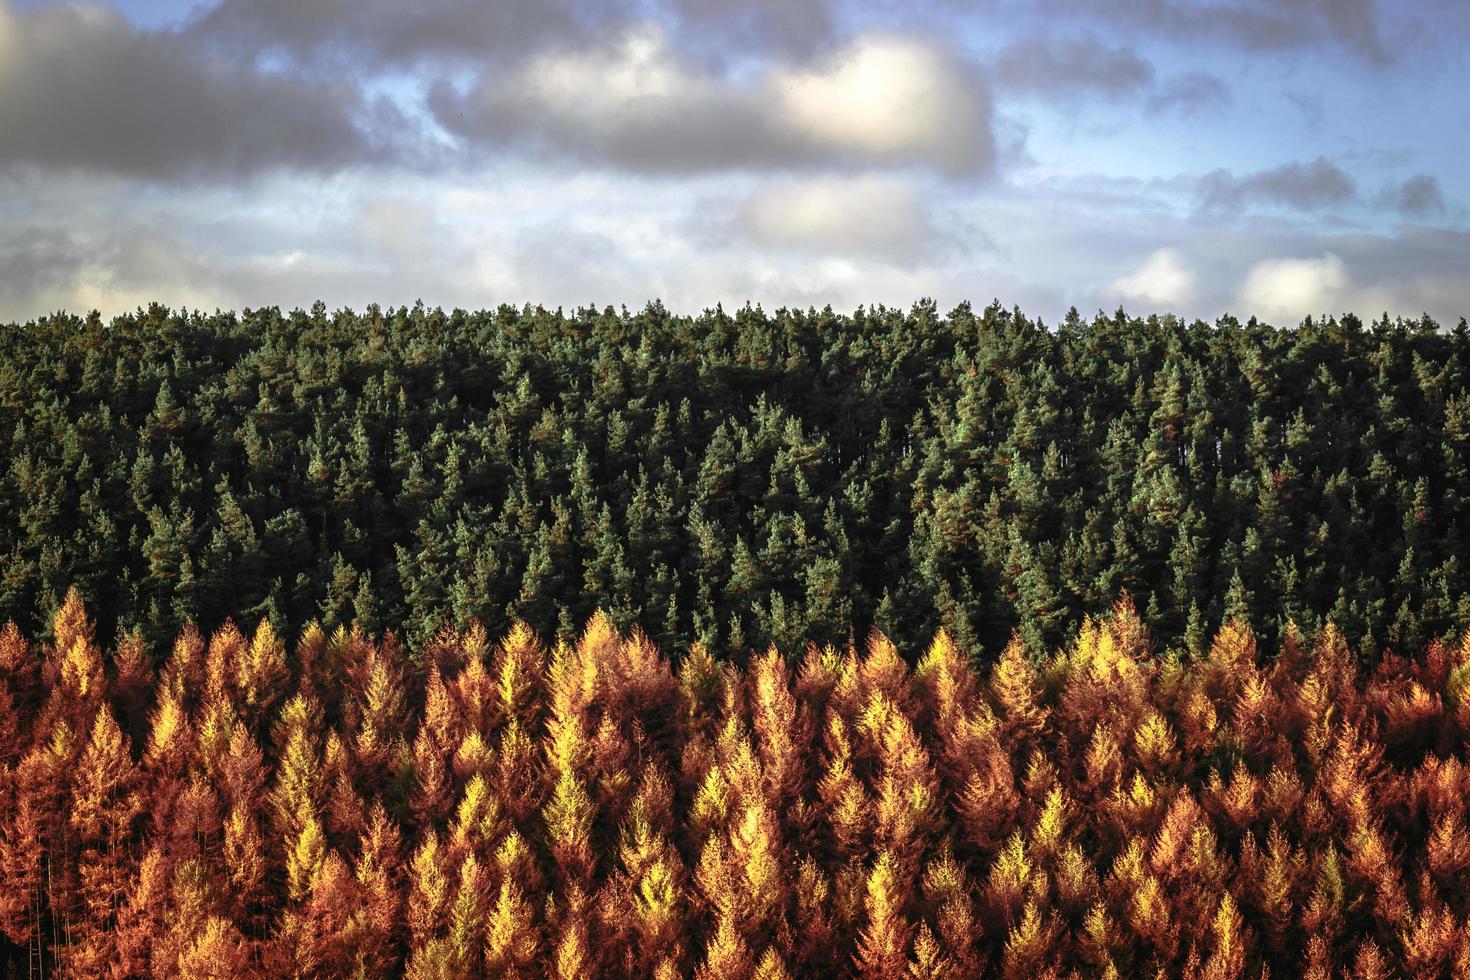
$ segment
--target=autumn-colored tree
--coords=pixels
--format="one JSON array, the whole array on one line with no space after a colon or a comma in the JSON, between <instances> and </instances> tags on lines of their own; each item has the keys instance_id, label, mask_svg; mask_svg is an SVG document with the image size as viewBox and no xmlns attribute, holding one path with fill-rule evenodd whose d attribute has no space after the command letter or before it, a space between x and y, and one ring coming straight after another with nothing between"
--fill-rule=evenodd
<instances>
[{"instance_id":1,"label":"autumn-colored tree","mask_svg":"<svg viewBox=\"0 0 1470 980\"><path fill-rule=\"evenodd\" d=\"M884 851L879 856L868 877L865 902L867 914L867 924L858 943L856 963L859 974L867 978L884 978L904 975L907 968L909 949L914 929L904 914L906 886L898 878L902 865L890 852Z\"/></svg>"},{"instance_id":2,"label":"autumn-colored tree","mask_svg":"<svg viewBox=\"0 0 1470 980\"><path fill-rule=\"evenodd\" d=\"M106 706L98 710L86 748L81 753L72 791L69 819L79 850L76 860L85 912L78 925L77 944L67 952L70 968L80 973L98 973L112 958L116 919L129 887L128 855L133 845L134 824L145 804L138 791L139 780L126 739Z\"/></svg>"},{"instance_id":3,"label":"autumn-colored tree","mask_svg":"<svg viewBox=\"0 0 1470 980\"><path fill-rule=\"evenodd\" d=\"M299 694L286 703L273 731L273 740L279 754L279 763L275 783L270 792L273 825L281 840L295 842L308 822L319 820L326 793L317 728L320 708Z\"/></svg>"},{"instance_id":4,"label":"autumn-colored tree","mask_svg":"<svg viewBox=\"0 0 1470 980\"><path fill-rule=\"evenodd\" d=\"M312 688L294 691L294 656L261 627L251 641L225 627L206 645L186 627L156 677L127 633L109 662L75 597L57 614L61 647L0 630L0 693L10 697L9 754L0 760L0 958L67 975L623 976L776 978L813 975L935 977L1002 976L1456 976L1469 969L1470 779L1453 715L1465 644L1441 644L1358 671L1332 629L1297 637L1273 660L1244 626L1228 626L1199 660L1146 657L1151 645L1130 607L1084 625L1074 642L1036 664L1016 645L986 672L940 635L912 671L879 633L863 649L810 648L795 675L778 650L734 668L695 650L676 672L646 638L599 618L544 659L532 632L519 626L495 647L480 629L442 632L423 666L359 630L312 638ZM139 725L139 758L122 718Z\"/></svg>"},{"instance_id":5,"label":"autumn-colored tree","mask_svg":"<svg viewBox=\"0 0 1470 980\"><path fill-rule=\"evenodd\" d=\"M205 923L201 931L177 957L177 970L179 975L189 977L246 977L258 974L250 962L244 938L234 924L219 916L211 916Z\"/></svg>"},{"instance_id":6,"label":"autumn-colored tree","mask_svg":"<svg viewBox=\"0 0 1470 980\"><path fill-rule=\"evenodd\" d=\"M285 646L278 638L268 618L262 618L247 648L236 651L233 682L238 693L235 702L245 724L258 733L286 691L290 680Z\"/></svg>"}]
</instances>

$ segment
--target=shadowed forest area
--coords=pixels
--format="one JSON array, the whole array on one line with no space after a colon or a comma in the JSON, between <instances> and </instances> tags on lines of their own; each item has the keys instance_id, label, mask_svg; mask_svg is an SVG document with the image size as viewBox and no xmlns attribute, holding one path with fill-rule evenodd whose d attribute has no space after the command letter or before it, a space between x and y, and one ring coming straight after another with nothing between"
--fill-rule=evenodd
<instances>
[{"instance_id":1,"label":"shadowed forest area","mask_svg":"<svg viewBox=\"0 0 1470 980\"><path fill-rule=\"evenodd\" d=\"M0 616L39 634L75 583L107 638L137 632L150 647L167 644L187 622L210 631L232 616L294 635L312 621L394 631L414 649L442 625L481 621L494 636L523 619L541 636L570 639L596 608L672 651L698 641L720 657L862 638L876 625L904 649L919 649L942 627L966 650L994 658L1016 632L1037 657L1126 592L1161 647L1196 653L1229 616L1274 644L1288 619L1310 633L1330 618L1369 659L1385 646L1407 653L1470 624L1463 546L1470 515L1470 331L1422 322L1308 321L1296 328L1075 316L1048 327L997 306L940 313L924 301L909 310L739 312L676 316L654 303L637 313L503 308L474 314L436 310L173 312L157 307L109 321L60 316L0 329L0 438L9 439L0 487Z\"/></svg>"}]
</instances>

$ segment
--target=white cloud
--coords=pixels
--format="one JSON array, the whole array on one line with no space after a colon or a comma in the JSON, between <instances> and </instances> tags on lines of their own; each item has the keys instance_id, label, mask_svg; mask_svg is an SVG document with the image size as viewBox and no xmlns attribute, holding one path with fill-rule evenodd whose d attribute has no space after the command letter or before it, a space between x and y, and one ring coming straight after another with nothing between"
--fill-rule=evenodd
<instances>
[{"instance_id":1,"label":"white cloud","mask_svg":"<svg viewBox=\"0 0 1470 980\"><path fill-rule=\"evenodd\" d=\"M1108 288L1108 292L1125 300L1151 307L1181 307L1189 305L1195 298L1195 274L1178 250L1171 248L1160 248L1152 253L1137 270L1112 282Z\"/></svg>"},{"instance_id":2,"label":"white cloud","mask_svg":"<svg viewBox=\"0 0 1470 980\"><path fill-rule=\"evenodd\" d=\"M990 110L988 93L977 74L950 54L934 46L896 35L862 36L815 70L776 72L766 84L778 101L781 122L816 145L841 148L875 160L901 162L930 161L951 172L966 172L991 164Z\"/></svg>"},{"instance_id":3,"label":"white cloud","mask_svg":"<svg viewBox=\"0 0 1470 980\"><path fill-rule=\"evenodd\" d=\"M847 255L860 254L903 260L915 257L928 245L934 245L936 236L923 202L912 183L890 178L862 177L854 178L824 178L773 184L759 188L738 208L737 223L756 244L772 248Z\"/></svg>"},{"instance_id":4,"label":"white cloud","mask_svg":"<svg viewBox=\"0 0 1470 980\"><path fill-rule=\"evenodd\" d=\"M1352 284L1344 262L1338 255L1329 252L1318 258L1278 258L1257 262L1248 271L1240 292L1240 306L1244 314L1287 323L1294 322L1307 315L1344 312L1351 301Z\"/></svg>"},{"instance_id":5,"label":"white cloud","mask_svg":"<svg viewBox=\"0 0 1470 980\"><path fill-rule=\"evenodd\" d=\"M679 185L588 168L574 175L526 162L443 176L357 172L307 184L288 174L269 177L260 196L204 187L141 195L127 181L72 174L0 179L0 320L24 319L62 307L82 312L94 305L109 315L152 300L201 307L348 305L413 303L480 309L504 302L638 307L657 296L672 310L695 313L712 303L853 307L880 302L905 308L920 296L933 296L945 311L964 298L981 307L994 298L1055 323L1071 304L1088 313L1115 308L1123 289L1106 290L1113 275L1140 297L1147 293L1182 315L1257 314L1287 325L1306 313L1415 314L1424 309L1449 325L1470 310L1470 285L1464 276L1470 234L1435 228L1402 228L1389 235L1358 232L1328 236L1265 224L1201 225L1182 207L1183 217L1141 204L1111 183L1089 194L1072 185L964 187L909 174L860 177L816 174L770 180L746 174L706 176ZM1281 287L1283 256L1321 265L1324 252L1339 257L1345 286L1339 299L1271 300L1265 286ZM1166 287L1170 263L1150 261L1161 242L1176 242L1194 279L1192 299L1181 309L1182 289ZM1139 297L1124 304L1139 313L1165 309ZM1242 288L1253 268L1267 260L1252 288ZM993 229L1001 243L992 245L977 229Z\"/></svg>"},{"instance_id":6,"label":"white cloud","mask_svg":"<svg viewBox=\"0 0 1470 980\"><path fill-rule=\"evenodd\" d=\"M647 24L625 33L613 47L544 52L514 73L488 72L465 94L440 84L430 95L430 104L441 125L462 137L498 148L514 142L546 153L643 172L683 173L816 165L925 166L953 175L986 173L995 165L990 91L972 65L939 45L894 35L861 35L814 65L800 68L770 66L749 76L727 77L705 73L680 55L660 29Z\"/></svg>"},{"instance_id":7,"label":"white cloud","mask_svg":"<svg viewBox=\"0 0 1470 980\"><path fill-rule=\"evenodd\" d=\"M536 59L510 84L558 115L576 116L587 122L643 104L672 104L682 100L697 103L715 97L717 85L693 76L676 59L661 31L648 24L628 32L615 49L596 51L553 52Z\"/></svg>"},{"instance_id":8,"label":"white cloud","mask_svg":"<svg viewBox=\"0 0 1470 980\"><path fill-rule=\"evenodd\" d=\"M357 219L357 238L360 243L379 255L396 262L414 262L424 256L424 243L436 238L438 220L434 201L418 197L384 195L370 198L362 202Z\"/></svg>"}]
</instances>

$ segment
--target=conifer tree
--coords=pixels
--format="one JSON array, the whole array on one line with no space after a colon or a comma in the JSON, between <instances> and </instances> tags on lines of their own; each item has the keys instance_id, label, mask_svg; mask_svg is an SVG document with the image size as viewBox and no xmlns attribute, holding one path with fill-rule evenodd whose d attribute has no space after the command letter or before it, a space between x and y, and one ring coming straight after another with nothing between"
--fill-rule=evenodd
<instances>
[{"instance_id":1,"label":"conifer tree","mask_svg":"<svg viewBox=\"0 0 1470 980\"><path fill-rule=\"evenodd\" d=\"M135 819L142 813L144 802L138 791L138 778L127 741L106 706L99 709L86 748L82 750L72 788L69 820L78 847L77 864L85 912L79 924L77 949L72 960L72 968L83 973L99 971L110 959L114 923L129 886L126 858L132 842Z\"/></svg>"},{"instance_id":2,"label":"conifer tree","mask_svg":"<svg viewBox=\"0 0 1470 980\"><path fill-rule=\"evenodd\" d=\"M906 972L913 927L904 914L905 886L899 879L901 865L889 851L882 851L868 876L865 902L867 922L859 942L856 963L858 974L864 977L882 978L902 975Z\"/></svg>"}]
</instances>

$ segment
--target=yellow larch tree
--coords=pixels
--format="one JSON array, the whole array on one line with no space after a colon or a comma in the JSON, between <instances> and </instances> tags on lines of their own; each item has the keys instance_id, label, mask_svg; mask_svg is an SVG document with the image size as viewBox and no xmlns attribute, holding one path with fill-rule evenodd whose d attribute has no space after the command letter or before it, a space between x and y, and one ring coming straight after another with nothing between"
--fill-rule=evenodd
<instances>
[{"instance_id":1,"label":"yellow larch tree","mask_svg":"<svg viewBox=\"0 0 1470 980\"><path fill-rule=\"evenodd\" d=\"M978 951L981 934L980 922L976 914L974 884L964 865L956 859L952 848L946 841L927 865L922 880L922 892L928 918L936 927L929 935L937 953L936 968L945 974L958 977L980 975L981 967Z\"/></svg>"},{"instance_id":2,"label":"yellow larch tree","mask_svg":"<svg viewBox=\"0 0 1470 980\"><path fill-rule=\"evenodd\" d=\"M77 863L85 914L80 918L76 944L67 954L68 965L79 974L98 973L113 957L115 922L130 886L127 859L134 840L136 818L143 812L144 802L138 790L140 781L127 742L106 705L99 709L86 746L80 756L72 783L69 820L78 848Z\"/></svg>"},{"instance_id":3,"label":"yellow larch tree","mask_svg":"<svg viewBox=\"0 0 1470 980\"><path fill-rule=\"evenodd\" d=\"M652 973L664 962L678 966L685 936L687 868L668 835L672 827L672 786L661 771L650 763L645 768L640 789L621 831L620 856L626 887L616 890L612 897L623 904L603 917L626 922L624 930L636 945L636 960L645 972Z\"/></svg>"},{"instance_id":4,"label":"yellow larch tree","mask_svg":"<svg viewBox=\"0 0 1470 980\"><path fill-rule=\"evenodd\" d=\"M817 792L822 804L821 812L830 831L834 851L844 860L855 858L867 850L873 827L873 806L867 789L855 773L852 743L847 725L839 714L832 712L828 716L824 742L828 769L817 784Z\"/></svg>"},{"instance_id":5,"label":"yellow larch tree","mask_svg":"<svg viewBox=\"0 0 1470 980\"><path fill-rule=\"evenodd\" d=\"M909 886L902 880L901 863L890 852L882 851L868 875L865 899L866 923L859 938L855 960L858 975L876 980L903 976L907 970L909 951L915 928L904 912L908 899Z\"/></svg>"},{"instance_id":6,"label":"yellow larch tree","mask_svg":"<svg viewBox=\"0 0 1470 980\"><path fill-rule=\"evenodd\" d=\"M421 953L427 955L433 943L440 937L446 926L451 891L440 842L436 833L431 829L425 836L412 857L409 872L409 888L406 912L411 954L414 959Z\"/></svg>"},{"instance_id":7,"label":"yellow larch tree","mask_svg":"<svg viewBox=\"0 0 1470 980\"><path fill-rule=\"evenodd\" d=\"M502 878L494 906L488 911L484 954L485 970L489 975L508 979L533 976L533 967L542 950L542 939L533 919L533 911L515 880Z\"/></svg>"},{"instance_id":8,"label":"yellow larch tree","mask_svg":"<svg viewBox=\"0 0 1470 980\"><path fill-rule=\"evenodd\" d=\"M273 729L272 738L280 757L275 784L269 793L273 823L280 838L291 841L296 839L308 818L319 816L327 788L323 776L322 754L317 727L321 711L315 703L299 694L285 704Z\"/></svg>"},{"instance_id":9,"label":"yellow larch tree","mask_svg":"<svg viewBox=\"0 0 1470 980\"><path fill-rule=\"evenodd\" d=\"M802 800L812 736L812 721L806 708L798 703L791 690L791 677L784 657L772 647L767 653L754 659L750 666L752 727L763 771L765 795L768 804L788 822Z\"/></svg>"},{"instance_id":10,"label":"yellow larch tree","mask_svg":"<svg viewBox=\"0 0 1470 980\"><path fill-rule=\"evenodd\" d=\"M235 684L239 693L239 708L246 723L254 729L263 723L286 693L290 678L285 645L277 636L268 618L261 618L248 647L243 653L236 666Z\"/></svg>"}]
</instances>

